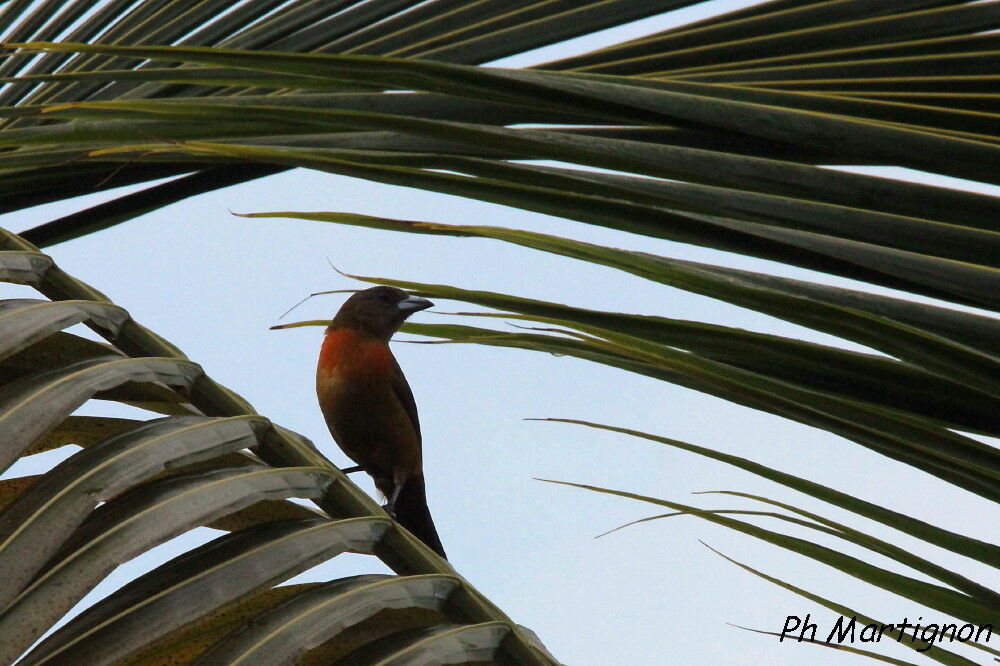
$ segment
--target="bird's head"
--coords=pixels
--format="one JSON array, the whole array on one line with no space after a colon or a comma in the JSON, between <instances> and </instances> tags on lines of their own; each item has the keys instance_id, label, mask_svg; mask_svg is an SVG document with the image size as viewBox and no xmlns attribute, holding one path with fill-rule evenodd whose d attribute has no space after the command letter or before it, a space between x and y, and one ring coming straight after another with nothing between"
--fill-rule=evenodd
<instances>
[{"instance_id":1,"label":"bird's head","mask_svg":"<svg viewBox=\"0 0 1000 666\"><path fill-rule=\"evenodd\" d=\"M413 313L430 307L434 304L428 300L411 295L398 288L386 286L376 286L357 292L347 299L335 316L329 328L350 328L364 335L388 340L399 328L407 317Z\"/></svg>"}]
</instances>

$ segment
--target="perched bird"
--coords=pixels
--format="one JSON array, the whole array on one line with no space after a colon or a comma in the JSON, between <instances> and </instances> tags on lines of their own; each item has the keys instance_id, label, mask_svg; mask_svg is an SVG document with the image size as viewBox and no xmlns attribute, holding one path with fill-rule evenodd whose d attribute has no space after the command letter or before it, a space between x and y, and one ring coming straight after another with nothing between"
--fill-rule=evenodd
<instances>
[{"instance_id":1,"label":"perched bird","mask_svg":"<svg viewBox=\"0 0 1000 666\"><path fill-rule=\"evenodd\" d=\"M431 302L393 287L377 286L355 293L343 304L326 331L318 359L316 385L319 404L333 438L344 452L374 479L376 487L388 500L385 508L398 522L442 557L446 557L427 506L422 465L421 437L416 405L410 388L388 345L389 340L409 315L432 306Z\"/></svg>"}]
</instances>

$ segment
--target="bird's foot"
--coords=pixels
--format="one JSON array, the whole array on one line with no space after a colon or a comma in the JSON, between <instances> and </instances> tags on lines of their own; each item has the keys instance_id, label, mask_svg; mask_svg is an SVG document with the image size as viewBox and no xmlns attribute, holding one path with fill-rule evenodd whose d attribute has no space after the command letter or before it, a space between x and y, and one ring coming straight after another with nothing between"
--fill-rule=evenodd
<instances>
[{"instance_id":1,"label":"bird's foot","mask_svg":"<svg viewBox=\"0 0 1000 666\"><path fill-rule=\"evenodd\" d=\"M402 484L397 483L394 487L393 491L387 502L383 507L383 510L395 520L396 519L395 506L402 489Z\"/></svg>"},{"instance_id":2,"label":"bird's foot","mask_svg":"<svg viewBox=\"0 0 1000 666\"><path fill-rule=\"evenodd\" d=\"M394 521L397 517L395 511L394 503L390 502L382 506L382 508Z\"/></svg>"},{"instance_id":3,"label":"bird's foot","mask_svg":"<svg viewBox=\"0 0 1000 666\"><path fill-rule=\"evenodd\" d=\"M341 468L340 470L344 475L349 474L361 471L364 469L359 465L349 467Z\"/></svg>"}]
</instances>

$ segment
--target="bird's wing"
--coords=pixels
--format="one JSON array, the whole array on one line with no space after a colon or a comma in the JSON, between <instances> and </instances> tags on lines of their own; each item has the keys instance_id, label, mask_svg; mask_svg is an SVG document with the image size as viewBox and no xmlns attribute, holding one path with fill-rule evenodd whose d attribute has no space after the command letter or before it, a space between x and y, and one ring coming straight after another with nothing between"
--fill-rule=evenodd
<instances>
[{"instance_id":1,"label":"bird's wing","mask_svg":"<svg viewBox=\"0 0 1000 666\"><path fill-rule=\"evenodd\" d=\"M396 396L410 420L417 438L418 446L421 442L421 437L420 428L416 404L412 392L404 375L397 361L393 357L393 370L392 387L394 395Z\"/></svg>"}]
</instances>

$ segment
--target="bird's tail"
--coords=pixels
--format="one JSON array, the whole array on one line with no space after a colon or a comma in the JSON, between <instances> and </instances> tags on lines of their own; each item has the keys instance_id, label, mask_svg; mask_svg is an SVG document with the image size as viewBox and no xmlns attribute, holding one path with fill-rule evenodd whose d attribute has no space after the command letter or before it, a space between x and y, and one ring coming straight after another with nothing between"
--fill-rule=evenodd
<instances>
[{"instance_id":1,"label":"bird's tail","mask_svg":"<svg viewBox=\"0 0 1000 666\"><path fill-rule=\"evenodd\" d=\"M443 558L448 559L439 538L427 504L424 480L422 474L409 477L400 491L395 503L395 519L405 528Z\"/></svg>"}]
</instances>

